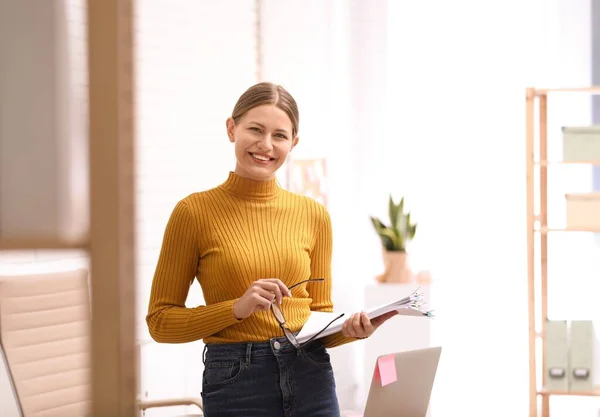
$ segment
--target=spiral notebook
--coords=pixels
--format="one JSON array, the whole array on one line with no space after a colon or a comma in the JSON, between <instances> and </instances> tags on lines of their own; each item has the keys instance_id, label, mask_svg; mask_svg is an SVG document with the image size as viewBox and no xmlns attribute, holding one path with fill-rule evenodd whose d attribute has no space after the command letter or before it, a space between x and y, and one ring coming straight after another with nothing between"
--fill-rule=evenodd
<instances>
[{"instance_id":1,"label":"spiral notebook","mask_svg":"<svg viewBox=\"0 0 600 417\"><path fill-rule=\"evenodd\" d=\"M345 320L344 316L351 316L344 313L336 312L320 312L312 311L307 321L299 333L296 337L299 343L303 343L318 334L314 339L318 339L341 331L343 324ZM399 315L433 318L433 311L424 309L425 301L422 294L418 289L411 294L398 300L366 309L367 316L371 319L375 318L392 311L397 311Z\"/></svg>"}]
</instances>

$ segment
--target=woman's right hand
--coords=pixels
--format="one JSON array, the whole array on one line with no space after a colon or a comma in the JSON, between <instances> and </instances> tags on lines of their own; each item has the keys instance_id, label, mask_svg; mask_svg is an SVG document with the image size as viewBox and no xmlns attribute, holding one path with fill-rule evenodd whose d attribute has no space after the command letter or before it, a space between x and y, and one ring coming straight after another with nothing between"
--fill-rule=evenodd
<instances>
[{"instance_id":1,"label":"woman's right hand","mask_svg":"<svg viewBox=\"0 0 600 417\"><path fill-rule=\"evenodd\" d=\"M266 279L260 279L254 282L240 298L234 303L233 312L237 319L245 319L257 311L264 311L269 309L272 302L275 301L280 305L284 296L291 297L291 293L285 284L277 278L268 278Z\"/></svg>"}]
</instances>

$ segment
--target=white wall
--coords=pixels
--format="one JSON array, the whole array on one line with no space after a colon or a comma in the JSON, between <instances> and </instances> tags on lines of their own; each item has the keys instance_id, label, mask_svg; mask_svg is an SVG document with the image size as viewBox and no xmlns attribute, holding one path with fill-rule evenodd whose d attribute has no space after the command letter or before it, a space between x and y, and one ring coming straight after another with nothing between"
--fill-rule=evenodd
<instances>
[{"instance_id":1,"label":"white wall","mask_svg":"<svg viewBox=\"0 0 600 417\"><path fill-rule=\"evenodd\" d=\"M418 238L419 259L430 264L437 281L436 318L433 339L444 348L432 404L434 415L497 416L526 414L528 398L526 237L525 220L525 155L524 94L526 86L584 86L590 83L589 2L541 1L514 1L494 3L465 0L446 2L442 0L426 2L390 2L390 62L388 112L395 122L387 133L389 149L384 159L397 175L397 189L409 194L422 225ZM551 281L553 298L575 288L582 294L582 280L590 282L590 274L575 284L573 268L587 247L572 244L586 239L555 235L550 242L552 253ZM557 127L565 123L589 123L590 97L550 98L550 117L561 116L551 119L552 139L558 141ZM597 415L585 400L565 399L574 409L553 409L553 415ZM576 178L590 179L589 172L560 179L554 170L550 178L558 182L560 190L576 186ZM554 221L561 215L563 198L556 187L552 187L551 208ZM551 308L551 314L564 314L566 309ZM401 163L392 165L399 155L405 155ZM552 145L551 150L555 156L560 148ZM574 307L568 300L563 306Z\"/></svg>"}]
</instances>

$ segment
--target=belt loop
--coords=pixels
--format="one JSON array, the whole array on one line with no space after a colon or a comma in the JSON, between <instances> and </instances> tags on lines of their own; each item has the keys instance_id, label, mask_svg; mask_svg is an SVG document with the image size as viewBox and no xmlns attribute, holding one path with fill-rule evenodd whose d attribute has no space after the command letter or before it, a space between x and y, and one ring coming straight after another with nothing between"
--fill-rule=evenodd
<instances>
[{"instance_id":1,"label":"belt loop","mask_svg":"<svg viewBox=\"0 0 600 417\"><path fill-rule=\"evenodd\" d=\"M206 362L206 356L207 346L205 343L203 350L202 357L202 361L204 365Z\"/></svg>"},{"instance_id":2,"label":"belt loop","mask_svg":"<svg viewBox=\"0 0 600 417\"><path fill-rule=\"evenodd\" d=\"M246 364L250 364L251 360L251 357L252 343L248 343L246 347Z\"/></svg>"}]
</instances>

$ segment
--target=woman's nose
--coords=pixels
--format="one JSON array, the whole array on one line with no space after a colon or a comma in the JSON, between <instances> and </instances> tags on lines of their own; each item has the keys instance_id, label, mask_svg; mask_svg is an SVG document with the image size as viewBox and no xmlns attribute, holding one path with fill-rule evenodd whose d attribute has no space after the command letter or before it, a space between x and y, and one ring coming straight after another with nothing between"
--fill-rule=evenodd
<instances>
[{"instance_id":1,"label":"woman's nose","mask_svg":"<svg viewBox=\"0 0 600 417\"><path fill-rule=\"evenodd\" d=\"M261 138L258 143L258 147L262 150L271 150L272 148L272 142L271 135L267 134Z\"/></svg>"}]
</instances>

